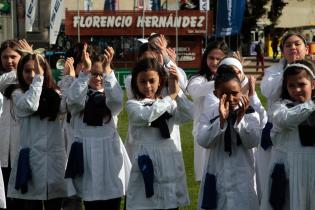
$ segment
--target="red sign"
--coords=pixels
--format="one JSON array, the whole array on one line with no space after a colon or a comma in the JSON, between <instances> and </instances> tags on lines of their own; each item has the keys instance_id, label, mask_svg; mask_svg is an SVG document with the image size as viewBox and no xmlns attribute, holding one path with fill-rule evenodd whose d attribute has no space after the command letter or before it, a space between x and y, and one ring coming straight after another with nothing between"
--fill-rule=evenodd
<instances>
[{"instance_id":1,"label":"red sign","mask_svg":"<svg viewBox=\"0 0 315 210\"><path fill-rule=\"evenodd\" d=\"M143 35L141 34L149 35L153 32L168 35L176 35L176 29L178 34L179 35L200 35L205 36L205 34L212 35L212 11L201 11L197 10L191 11L186 10L180 11L179 10L177 16L175 11L145 11L144 13L140 11L80 11L80 16L78 16L78 12L66 10L65 17L65 34L75 36L78 32L78 25L80 28L80 35L85 36L89 36L93 35L100 36L125 35Z\"/></svg>"}]
</instances>

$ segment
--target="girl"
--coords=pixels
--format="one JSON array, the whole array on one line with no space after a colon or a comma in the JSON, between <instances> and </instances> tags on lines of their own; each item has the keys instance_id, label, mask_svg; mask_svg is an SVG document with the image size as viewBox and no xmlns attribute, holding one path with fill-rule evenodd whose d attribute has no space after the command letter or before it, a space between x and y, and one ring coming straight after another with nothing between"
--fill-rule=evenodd
<instances>
[{"instance_id":1,"label":"girl","mask_svg":"<svg viewBox=\"0 0 315 210\"><path fill-rule=\"evenodd\" d=\"M0 171L0 208L6 208L5 190L4 187L2 172L1 168ZM0 91L0 117L2 113L3 97L1 93Z\"/></svg>"},{"instance_id":2,"label":"girl","mask_svg":"<svg viewBox=\"0 0 315 210\"><path fill-rule=\"evenodd\" d=\"M252 149L258 145L258 140L260 136L260 129L259 116L249 105L249 100L247 96L242 94L240 80L231 66L223 65L218 68L217 75L215 79L215 95L219 98L220 102L207 109L201 114L197 131L197 141L203 147L209 150L209 158L205 165L204 174L199 195L199 209L235 209L252 210L258 208L258 202L254 187L254 162Z\"/></svg>"},{"instance_id":3,"label":"girl","mask_svg":"<svg viewBox=\"0 0 315 210\"><path fill-rule=\"evenodd\" d=\"M268 174L266 173L268 166L270 162L271 150L273 133L272 128L273 127L272 123L273 105L280 97L281 91L281 87L283 76L284 69L288 64L292 63L297 60L304 59L308 52L308 47L307 43L305 39L301 34L294 32L287 31L282 37L280 45L281 52L283 57L278 63L273 65L265 70L263 78L260 85L262 95L264 95L267 99L268 105L267 112L269 121L266 125L262 133L262 139L260 144L265 151L263 161L261 162L263 167L260 174L260 178L263 194L264 192L264 186L267 186L267 178Z\"/></svg>"},{"instance_id":4,"label":"girl","mask_svg":"<svg viewBox=\"0 0 315 210\"><path fill-rule=\"evenodd\" d=\"M16 72L17 66L22 54L20 50L31 50L32 48L25 40L21 40L17 41L13 40L6 40L1 44L0 51L1 62L0 63L0 91L4 94L3 105L3 114L0 118L0 131L1 135L0 144L0 159L3 175L4 180L4 184L6 192L11 171L11 167L13 164L18 150L19 134L19 124L14 114L12 103L12 99L11 95L13 91L16 87ZM9 210L15 208L14 205L18 202L8 198L7 203L7 207Z\"/></svg>"},{"instance_id":5,"label":"girl","mask_svg":"<svg viewBox=\"0 0 315 210\"><path fill-rule=\"evenodd\" d=\"M40 55L35 53L29 53L20 60L17 70L17 77L19 84L19 89L15 90L12 95L15 112L20 122L20 131L19 154L13 165L10 177L8 191L8 197L23 199L23 205L18 208L22 210L24 209L43 210L42 201L44 201L45 210L54 209L61 209L62 198L66 196L66 183L64 179L64 175L66 162L66 154L64 140L61 134L61 128L59 118L60 95L57 93L58 88L54 82L49 65L45 59Z\"/></svg>"},{"instance_id":6,"label":"girl","mask_svg":"<svg viewBox=\"0 0 315 210\"><path fill-rule=\"evenodd\" d=\"M219 67L222 65L227 65L231 66L241 82L242 93L249 96L250 104L259 115L260 119L260 130L262 131L266 124L268 120L267 113L262 105L260 100L257 95L255 90L256 86L256 81L255 77L251 76L247 76L244 74L243 67L240 60L234 57L224 57L219 63ZM260 147L254 149L255 162L256 178L256 188L259 200L260 202L261 195L264 187L265 186L261 184L264 183L264 180L267 168L269 162L265 159L269 157L268 153L266 154L264 150ZM206 98L204 107L209 107L210 104L218 103L218 98L213 95ZM263 179L263 181L260 180Z\"/></svg>"},{"instance_id":7,"label":"girl","mask_svg":"<svg viewBox=\"0 0 315 210\"><path fill-rule=\"evenodd\" d=\"M315 77L314 68L313 64L304 60L298 60L290 64L284 69L283 76L282 90L280 100L274 104L274 111L272 117L274 126L273 131L275 134L272 140L273 143L268 180L268 187L262 201L262 209L279 209L304 210L315 209L315 203L314 197L315 185L315 147L314 135L315 119L314 117L315 105L312 98L315 85L314 81Z\"/></svg>"},{"instance_id":8,"label":"girl","mask_svg":"<svg viewBox=\"0 0 315 210\"><path fill-rule=\"evenodd\" d=\"M168 95L162 98L161 92L164 86L166 76L160 64L155 59L145 58L137 62L132 72L132 90L135 98L127 101L126 109L128 114L130 127L129 132L129 140L132 145L133 151L131 156L132 165L127 194L127 210L148 209L176 209L180 206L188 205L189 201L186 180L185 170L181 151L176 144L174 137L174 123L178 124L183 123L191 119L190 109L192 108L192 104L180 90L178 83L178 79L176 67L171 67L168 82Z\"/></svg>"},{"instance_id":9,"label":"girl","mask_svg":"<svg viewBox=\"0 0 315 210\"><path fill-rule=\"evenodd\" d=\"M61 90L62 96L61 105L61 109L66 111L66 114L63 116L62 121L62 133L65 139L66 149L67 155L69 155L70 150L72 142L73 142L73 123L70 123L71 119L71 114L66 104L67 96L67 95L69 88L76 78L79 73L79 65L76 66L77 68L74 67L74 62L75 64L73 57L68 57L66 60L62 78L59 84ZM62 208L65 210L69 210L73 209L80 210L82 209L82 202L80 198L76 196L72 196L70 197L64 198L62 204Z\"/></svg>"},{"instance_id":10,"label":"girl","mask_svg":"<svg viewBox=\"0 0 315 210\"><path fill-rule=\"evenodd\" d=\"M67 98L67 104L73 118L74 130L74 142L71 147L66 174L66 178L72 178L74 188L68 191L70 195L77 195L83 199L86 210L93 210L104 209L119 210L121 198L125 193L126 186L129 176L129 171L131 167L130 162L122 142L117 131L113 117L118 115L122 108L123 98L122 90L115 76L114 71L110 68L110 64L114 55L114 50L110 47L105 50L104 56L96 56L93 60L93 65L87 51L87 46L85 43L83 51L83 60L84 66L78 78L73 83L68 91ZM77 160L81 166L75 165ZM79 157L83 162L78 160ZM80 149L76 149L79 145Z\"/></svg>"},{"instance_id":11,"label":"girl","mask_svg":"<svg viewBox=\"0 0 315 210\"><path fill-rule=\"evenodd\" d=\"M196 133L197 123L204 104L205 97L212 91L214 87L213 80L217 70L217 65L221 58L228 54L228 47L224 41L214 41L208 45L202 57L199 71L189 79L187 87L187 91L193 100L194 106L194 120L193 125L194 147L194 169L195 177L196 181L200 181L202 177L202 171L205 160L205 150L201 147L199 145L196 140Z\"/></svg>"},{"instance_id":12,"label":"girl","mask_svg":"<svg viewBox=\"0 0 315 210\"><path fill-rule=\"evenodd\" d=\"M187 77L185 71L177 66L176 67L175 61L176 55L173 50L167 47L167 41L162 34L153 34L149 39L148 46L143 48L141 47L138 54L138 59L148 57L152 58L153 57L162 65L166 72L167 72L170 67L175 67L178 75L179 79L178 78L180 88L184 91L186 90L187 81ZM179 125L175 124L173 130L173 135L175 144L178 150L182 150L181 146L181 142ZM131 76L125 77L125 85L128 98L129 99L135 98L130 89L132 89L131 84ZM129 136L127 136L126 145L127 150L129 155L132 156L132 147L129 143ZM162 91L162 96L168 95L168 90L165 85ZM130 128L128 125L128 131ZM147 51L144 50L147 49Z\"/></svg>"},{"instance_id":13,"label":"girl","mask_svg":"<svg viewBox=\"0 0 315 210\"><path fill-rule=\"evenodd\" d=\"M264 96L268 99L268 109L271 113L272 104L279 99L281 91L281 87L283 75L283 71L287 64L293 63L294 61L304 59L308 52L308 46L305 38L301 34L294 32L289 31L284 34L281 40L280 47L283 58L278 63L273 65L265 70L263 78L261 82L261 91Z\"/></svg>"}]
</instances>

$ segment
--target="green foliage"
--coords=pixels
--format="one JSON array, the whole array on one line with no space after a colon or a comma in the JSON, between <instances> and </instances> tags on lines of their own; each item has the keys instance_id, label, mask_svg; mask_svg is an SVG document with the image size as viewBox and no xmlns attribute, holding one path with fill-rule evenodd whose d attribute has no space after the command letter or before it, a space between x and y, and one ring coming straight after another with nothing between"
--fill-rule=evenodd
<instances>
[{"instance_id":1,"label":"green foliage","mask_svg":"<svg viewBox=\"0 0 315 210\"><path fill-rule=\"evenodd\" d=\"M5 13L6 14L10 13L11 7L9 2L1 1L0 2L0 13Z\"/></svg>"},{"instance_id":2,"label":"green foliage","mask_svg":"<svg viewBox=\"0 0 315 210\"><path fill-rule=\"evenodd\" d=\"M244 40L250 40L250 30L256 28L258 19L260 19L267 11L265 7L269 0L249 0L247 2L244 14L244 18L242 28L242 35L244 36Z\"/></svg>"},{"instance_id":3,"label":"green foliage","mask_svg":"<svg viewBox=\"0 0 315 210\"><path fill-rule=\"evenodd\" d=\"M271 8L269 12L268 13L268 17L272 23L273 27L277 22L277 21L282 14L282 11L285 6L285 5L289 4L287 3L282 0L272 0Z\"/></svg>"}]
</instances>

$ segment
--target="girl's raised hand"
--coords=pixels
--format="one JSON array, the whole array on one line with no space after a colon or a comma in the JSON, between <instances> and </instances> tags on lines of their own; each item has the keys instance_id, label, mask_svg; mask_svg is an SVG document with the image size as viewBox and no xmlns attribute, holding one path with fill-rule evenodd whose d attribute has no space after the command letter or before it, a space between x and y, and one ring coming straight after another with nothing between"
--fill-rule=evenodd
<instances>
[{"instance_id":1,"label":"girl's raised hand","mask_svg":"<svg viewBox=\"0 0 315 210\"><path fill-rule=\"evenodd\" d=\"M168 83L169 93L171 98L174 99L176 98L180 90L180 88L178 82L178 74L176 69L177 68L173 66L169 68L169 74Z\"/></svg>"},{"instance_id":2,"label":"girl's raised hand","mask_svg":"<svg viewBox=\"0 0 315 210\"><path fill-rule=\"evenodd\" d=\"M241 62L242 66L243 66L245 61L240 52L241 51L237 51L233 52L232 56L236 58Z\"/></svg>"},{"instance_id":3,"label":"girl's raised hand","mask_svg":"<svg viewBox=\"0 0 315 210\"><path fill-rule=\"evenodd\" d=\"M103 72L107 74L111 73L112 69L111 69L110 65L113 59L115 53L113 48L109 46L104 50L104 55L105 59L104 57L103 68Z\"/></svg>"},{"instance_id":4,"label":"girl's raised hand","mask_svg":"<svg viewBox=\"0 0 315 210\"><path fill-rule=\"evenodd\" d=\"M248 96L244 95L243 94L240 98L240 104L239 108L237 112L237 116L236 120L237 124L239 123L245 114L245 113L249 106L250 102Z\"/></svg>"},{"instance_id":5,"label":"girl's raised hand","mask_svg":"<svg viewBox=\"0 0 315 210\"><path fill-rule=\"evenodd\" d=\"M41 64L45 62L41 56L37 54L35 54L34 70L35 74L37 74L43 76L44 74L44 70L41 65Z\"/></svg>"},{"instance_id":6,"label":"girl's raised hand","mask_svg":"<svg viewBox=\"0 0 315 210\"><path fill-rule=\"evenodd\" d=\"M229 103L228 98L226 94L223 94L220 99L219 106L220 122L220 127L223 128L224 123L227 119L229 115Z\"/></svg>"},{"instance_id":7,"label":"girl's raised hand","mask_svg":"<svg viewBox=\"0 0 315 210\"><path fill-rule=\"evenodd\" d=\"M92 63L88 52L87 51L88 46L85 42L82 52L82 56L81 58L83 66L82 71L85 73L89 73L91 70Z\"/></svg>"},{"instance_id":8,"label":"girl's raised hand","mask_svg":"<svg viewBox=\"0 0 315 210\"><path fill-rule=\"evenodd\" d=\"M248 82L249 86L249 91L248 96L250 97L254 95L255 91L256 83L256 79L253 75L249 75L248 77L249 83Z\"/></svg>"},{"instance_id":9,"label":"girl's raised hand","mask_svg":"<svg viewBox=\"0 0 315 210\"><path fill-rule=\"evenodd\" d=\"M176 63L176 55L177 57L175 50L176 49L171 48L167 48L166 50L169 57L174 64Z\"/></svg>"},{"instance_id":10,"label":"girl's raised hand","mask_svg":"<svg viewBox=\"0 0 315 210\"><path fill-rule=\"evenodd\" d=\"M24 39L20 39L22 40L18 40L18 45L19 49L30 52L34 51L33 50L33 45L31 45Z\"/></svg>"},{"instance_id":11,"label":"girl's raised hand","mask_svg":"<svg viewBox=\"0 0 315 210\"><path fill-rule=\"evenodd\" d=\"M73 64L74 64L74 60L73 57L68 57L66 60L64 69L63 74L64 75L68 75L72 77L75 77L75 70Z\"/></svg>"},{"instance_id":12,"label":"girl's raised hand","mask_svg":"<svg viewBox=\"0 0 315 210\"><path fill-rule=\"evenodd\" d=\"M166 50L167 46L167 42L163 34L160 35L160 36L156 38L153 44L154 44L161 50Z\"/></svg>"}]
</instances>

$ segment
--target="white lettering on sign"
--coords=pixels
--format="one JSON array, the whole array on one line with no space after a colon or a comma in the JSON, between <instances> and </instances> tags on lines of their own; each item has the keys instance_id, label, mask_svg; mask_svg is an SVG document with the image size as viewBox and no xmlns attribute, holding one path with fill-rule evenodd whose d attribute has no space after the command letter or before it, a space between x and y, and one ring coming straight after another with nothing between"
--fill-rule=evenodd
<instances>
[{"instance_id":1,"label":"white lettering on sign","mask_svg":"<svg viewBox=\"0 0 315 210\"><path fill-rule=\"evenodd\" d=\"M74 28L78 27L79 24L81 28L104 28L123 27L130 27L132 24L132 20L133 22L132 16L83 16L79 17L74 15L73 20L73 26Z\"/></svg>"},{"instance_id":2,"label":"white lettering on sign","mask_svg":"<svg viewBox=\"0 0 315 210\"><path fill-rule=\"evenodd\" d=\"M148 28L174 28L176 27L181 28L203 28L205 21L205 16L182 16L176 17L172 15L168 16L137 16L136 27L139 28L145 27ZM131 27L133 23L133 16L126 16L120 15L122 16L79 16L81 17L75 16L73 18L73 28L77 28L79 24L81 28L114 28L121 27L119 28Z\"/></svg>"},{"instance_id":3,"label":"white lettering on sign","mask_svg":"<svg viewBox=\"0 0 315 210\"><path fill-rule=\"evenodd\" d=\"M192 52L190 53L183 53L178 55L178 61L194 61L196 58L196 53Z\"/></svg>"}]
</instances>

